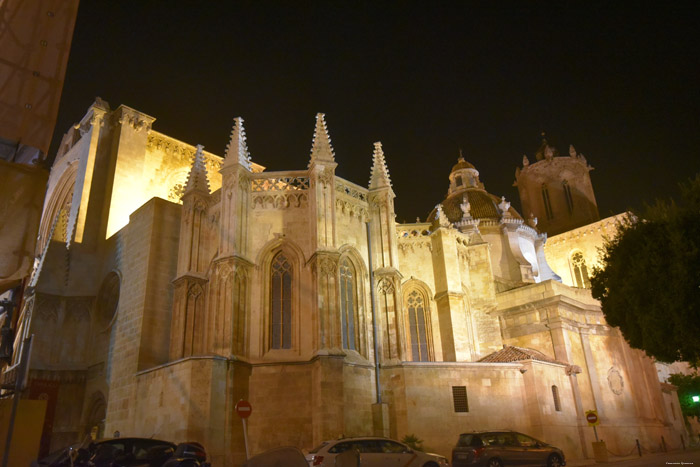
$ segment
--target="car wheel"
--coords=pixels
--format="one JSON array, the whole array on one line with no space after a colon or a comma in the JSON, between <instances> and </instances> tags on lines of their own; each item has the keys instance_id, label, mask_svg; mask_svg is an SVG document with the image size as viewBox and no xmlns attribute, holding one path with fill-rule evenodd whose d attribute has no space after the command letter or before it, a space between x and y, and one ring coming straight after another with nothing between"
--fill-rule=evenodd
<instances>
[{"instance_id":1,"label":"car wheel","mask_svg":"<svg viewBox=\"0 0 700 467\"><path fill-rule=\"evenodd\" d=\"M487 464L487 467L502 467L502 464L500 460L496 458L493 458L489 460Z\"/></svg>"},{"instance_id":2,"label":"car wheel","mask_svg":"<svg viewBox=\"0 0 700 467\"><path fill-rule=\"evenodd\" d=\"M562 460L560 456L556 454L552 454L548 459L547 464L548 467L560 467L564 464L562 464Z\"/></svg>"}]
</instances>

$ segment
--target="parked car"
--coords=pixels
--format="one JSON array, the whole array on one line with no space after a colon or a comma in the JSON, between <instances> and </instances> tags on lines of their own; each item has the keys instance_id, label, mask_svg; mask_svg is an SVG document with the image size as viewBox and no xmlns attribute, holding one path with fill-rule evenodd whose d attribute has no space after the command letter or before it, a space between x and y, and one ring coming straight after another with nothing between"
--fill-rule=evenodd
<instances>
[{"instance_id":1,"label":"parked car","mask_svg":"<svg viewBox=\"0 0 700 467\"><path fill-rule=\"evenodd\" d=\"M526 435L518 432L501 430L497 431L477 432L461 434L457 444L452 453L452 467L506 467L512 465L518 465L558 467L566 465L564 454L562 450Z\"/></svg>"},{"instance_id":2,"label":"parked car","mask_svg":"<svg viewBox=\"0 0 700 467\"><path fill-rule=\"evenodd\" d=\"M446 467L450 464L445 457L434 454L417 451L402 443L390 439L377 437L357 437L355 438L345 438L324 442L306 455L306 459L310 466L334 467L337 456L347 451L355 450L359 453L359 457L362 467L383 467L393 465L398 465L408 467Z\"/></svg>"},{"instance_id":3,"label":"parked car","mask_svg":"<svg viewBox=\"0 0 700 467\"><path fill-rule=\"evenodd\" d=\"M32 467L168 467L207 467L205 450L198 442L182 443L178 445L168 441L146 438L115 438L93 442L86 446L80 445L74 445L51 454L44 458L32 463Z\"/></svg>"}]
</instances>

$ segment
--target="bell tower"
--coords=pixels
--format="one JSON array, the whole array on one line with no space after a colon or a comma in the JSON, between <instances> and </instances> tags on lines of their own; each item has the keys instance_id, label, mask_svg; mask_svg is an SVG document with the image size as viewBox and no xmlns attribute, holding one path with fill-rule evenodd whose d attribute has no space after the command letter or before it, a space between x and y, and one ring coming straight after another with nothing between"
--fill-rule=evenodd
<instances>
[{"instance_id":1,"label":"bell tower","mask_svg":"<svg viewBox=\"0 0 700 467\"><path fill-rule=\"evenodd\" d=\"M550 145L543 132L541 144L535 155L535 162L531 164L526 154L523 158L522 167L516 168L514 186L518 187L523 216L526 218L537 217L537 228L551 236L600 220L599 213L589 173L594 168L587 164L586 158L570 144L568 156L560 156L556 148Z\"/></svg>"}]
</instances>

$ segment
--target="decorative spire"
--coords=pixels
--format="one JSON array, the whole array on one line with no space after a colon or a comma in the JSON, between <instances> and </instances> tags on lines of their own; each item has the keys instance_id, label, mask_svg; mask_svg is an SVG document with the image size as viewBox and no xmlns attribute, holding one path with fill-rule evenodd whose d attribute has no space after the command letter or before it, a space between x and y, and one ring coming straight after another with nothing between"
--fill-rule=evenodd
<instances>
[{"instance_id":1,"label":"decorative spire","mask_svg":"<svg viewBox=\"0 0 700 467\"><path fill-rule=\"evenodd\" d=\"M437 206L436 204L436 217L438 221L438 225L441 227L451 227L451 223L448 218L443 209L442 204L438 204Z\"/></svg>"},{"instance_id":2,"label":"decorative spire","mask_svg":"<svg viewBox=\"0 0 700 467\"><path fill-rule=\"evenodd\" d=\"M374 144L373 163L369 186L370 189L374 189L387 187L391 187L391 183L382 148L381 142L375 142Z\"/></svg>"},{"instance_id":3,"label":"decorative spire","mask_svg":"<svg viewBox=\"0 0 700 467\"><path fill-rule=\"evenodd\" d=\"M569 149L569 153L570 157L575 158L576 158L577 155L577 151L576 150L572 144L570 144Z\"/></svg>"},{"instance_id":4,"label":"decorative spire","mask_svg":"<svg viewBox=\"0 0 700 467\"><path fill-rule=\"evenodd\" d=\"M203 149L203 145L197 145L197 149L194 157L194 161L189 174L184 191L183 196L194 191L202 192L208 194L210 193L206 167L204 162Z\"/></svg>"},{"instance_id":5,"label":"decorative spire","mask_svg":"<svg viewBox=\"0 0 700 467\"><path fill-rule=\"evenodd\" d=\"M536 228L536 227L538 223L538 218L532 213L531 212L527 222L532 228Z\"/></svg>"},{"instance_id":6,"label":"decorative spire","mask_svg":"<svg viewBox=\"0 0 700 467\"><path fill-rule=\"evenodd\" d=\"M503 196L502 195L501 200L501 201L498 206L502 213L505 214L509 211L511 203L506 201L505 197Z\"/></svg>"},{"instance_id":7,"label":"decorative spire","mask_svg":"<svg viewBox=\"0 0 700 467\"><path fill-rule=\"evenodd\" d=\"M230 139L226 149L225 158L223 166L226 167L230 167L234 164L239 164L251 171L251 157L247 147L245 131L243 125L243 119L237 116L234 120L234 124L231 132Z\"/></svg>"},{"instance_id":8,"label":"decorative spire","mask_svg":"<svg viewBox=\"0 0 700 467\"><path fill-rule=\"evenodd\" d=\"M325 120L325 114L321 113L317 113L316 118L316 122L312 144L310 164L317 161L330 162L335 162L333 149Z\"/></svg>"}]
</instances>

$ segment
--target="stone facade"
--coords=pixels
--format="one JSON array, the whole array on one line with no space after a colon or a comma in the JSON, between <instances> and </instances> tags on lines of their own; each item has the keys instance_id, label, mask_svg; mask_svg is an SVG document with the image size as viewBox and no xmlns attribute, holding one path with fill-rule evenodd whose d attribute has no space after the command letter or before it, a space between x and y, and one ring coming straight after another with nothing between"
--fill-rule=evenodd
<instances>
[{"instance_id":1,"label":"stone facade","mask_svg":"<svg viewBox=\"0 0 700 467\"><path fill-rule=\"evenodd\" d=\"M626 450L631 440L679 439L685 428L666 407L680 411L672 386L660 386L652 361L627 346L617 330L607 325L596 301L563 266L569 262L567 241L548 241L533 218L523 219L508 201L487 192L476 168L461 157L450 173L448 194L423 223L397 224L387 161L380 142L373 147L369 185L362 186L334 175L337 163L323 114L318 114L307 169L270 172L250 160L242 119L236 118L224 159L153 131L153 118L123 106L113 111L99 99L63 140L50 179L39 243L43 258L32 314L31 328L37 337L32 377L59 381L59 392L70 389L74 402L57 397L52 447L98 428L101 435L121 434L203 442L216 465L240 465L245 457L242 426L232 409L240 398L249 400L254 408L247 427L253 453L284 444L310 448L328 438L381 433L398 439L414 433L435 451L448 455L460 432L507 427L523 431L562 447L570 458L591 457L592 430L585 425L584 410L597 409L602 421L600 430L612 450ZM498 361L504 349L522 348L546 357Z\"/></svg>"}]
</instances>

